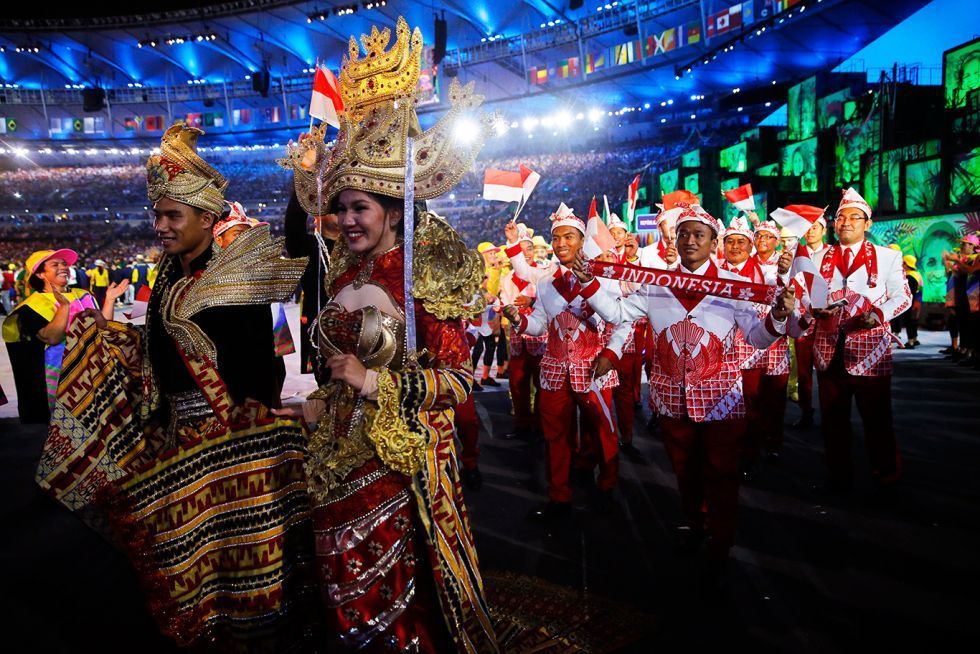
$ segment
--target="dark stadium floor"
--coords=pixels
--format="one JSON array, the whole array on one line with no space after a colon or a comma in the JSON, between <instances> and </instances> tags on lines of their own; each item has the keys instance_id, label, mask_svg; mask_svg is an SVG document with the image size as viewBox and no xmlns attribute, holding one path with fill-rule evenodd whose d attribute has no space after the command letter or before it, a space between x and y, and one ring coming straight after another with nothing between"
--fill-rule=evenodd
<instances>
[{"instance_id":1,"label":"dark stadium floor","mask_svg":"<svg viewBox=\"0 0 980 654\"><path fill-rule=\"evenodd\" d=\"M543 447L493 438L510 429L506 392L488 390L477 397L483 426L481 463L485 487L467 494L483 569L526 574L624 604L648 616L645 636L626 652L697 651L717 647L731 651L796 652L947 650L956 641L976 642L980 574L980 432L977 411L980 375L934 358L938 345L899 354L893 398L906 475L893 497L880 497L871 488L860 440L855 445L860 480L852 496L830 500L815 495L809 485L822 479L819 430L787 431L784 458L742 493L739 533L727 596L709 602L696 593L694 564L672 554L671 532L679 516L673 475L661 443L637 422L637 440L643 460L622 459L616 512L605 517L590 510L588 488L576 489L576 513L562 529L544 529L525 520L525 513L544 499ZM2 608L8 641L34 643L23 651L168 651L168 645L156 635L129 567L105 542L38 491L31 480L44 432L3 419L0 446L5 474L0 478L3 506L5 582ZM796 420L797 408L790 404L786 422Z\"/></svg>"}]
</instances>

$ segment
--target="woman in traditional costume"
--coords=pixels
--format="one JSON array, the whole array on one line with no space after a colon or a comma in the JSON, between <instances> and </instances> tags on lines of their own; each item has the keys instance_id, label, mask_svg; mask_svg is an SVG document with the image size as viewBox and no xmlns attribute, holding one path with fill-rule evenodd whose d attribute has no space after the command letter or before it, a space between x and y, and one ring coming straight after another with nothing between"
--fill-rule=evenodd
<instances>
[{"instance_id":1,"label":"woman in traditional costume","mask_svg":"<svg viewBox=\"0 0 980 654\"><path fill-rule=\"evenodd\" d=\"M88 291L76 288L69 289L69 269L78 259L77 253L69 249L35 251L26 261L27 283L33 292L12 311L3 324L3 336L11 361L17 395L19 417L22 423L47 423L54 404L62 363L66 330L75 316L82 311L96 308L95 299ZM125 292L128 282L110 285L107 290L108 301L101 308L106 319L112 319L115 300Z\"/></svg>"},{"instance_id":2,"label":"woman in traditional costume","mask_svg":"<svg viewBox=\"0 0 980 654\"><path fill-rule=\"evenodd\" d=\"M367 56L361 60L354 38L339 78L345 110L336 144L305 179L325 196L341 230L325 283L330 299L312 328L321 364L330 379L310 398L319 421L309 444L306 468L313 504L317 572L329 627L342 649L387 652L498 652L461 490L454 444L453 408L466 400L472 385L471 366L461 318L479 311L478 297L483 268L479 255L468 249L444 219L414 203L446 193L470 167L484 140L490 120L483 116L464 143L449 134L458 117L483 101L454 80L449 93L453 108L437 125L420 135L413 101L422 50L422 35L399 18L394 47L385 53L391 30L361 36ZM301 161L310 142L304 139L285 162L303 178Z\"/></svg>"}]
</instances>

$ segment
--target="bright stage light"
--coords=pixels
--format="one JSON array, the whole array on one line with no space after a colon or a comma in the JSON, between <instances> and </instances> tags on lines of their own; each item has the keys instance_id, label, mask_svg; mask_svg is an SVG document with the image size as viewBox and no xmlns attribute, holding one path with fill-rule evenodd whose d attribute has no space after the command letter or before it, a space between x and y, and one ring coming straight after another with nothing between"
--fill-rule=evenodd
<instances>
[{"instance_id":1,"label":"bright stage light","mask_svg":"<svg viewBox=\"0 0 980 654\"><path fill-rule=\"evenodd\" d=\"M555 116L554 121L560 129L564 129L568 128L571 124L573 119L569 113L565 111L561 111Z\"/></svg>"},{"instance_id":2,"label":"bright stage light","mask_svg":"<svg viewBox=\"0 0 980 654\"><path fill-rule=\"evenodd\" d=\"M588 118L590 122L595 123L600 121L602 117L603 113L600 109L591 109L588 113Z\"/></svg>"},{"instance_id":3,"label":"bright stage light","mask_svg":"<svg viewBox=\"0 0 980 654\"><path fill-rule=\"evenodd\" d=\"M539 122L536 118L530 117L523 120L523 127L526 131L530 131L534 129L534 128L538 126Z\"/></svg>"}]
</instances>

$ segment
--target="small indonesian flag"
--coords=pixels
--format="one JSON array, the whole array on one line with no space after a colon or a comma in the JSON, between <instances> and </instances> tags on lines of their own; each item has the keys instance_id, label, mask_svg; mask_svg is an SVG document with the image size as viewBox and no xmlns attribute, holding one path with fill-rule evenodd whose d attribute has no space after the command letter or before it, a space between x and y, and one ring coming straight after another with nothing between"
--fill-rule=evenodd
<instances>
[{"instance_id":1,"label":"small indonesian flag","mask_svg":"<svg viewBox=\"0 0 980 654\"><path fill-rule=\"evenodd\" d=\"M337 80L333 73L325 67L321 66L316 70L309 112L310 116L326 122L339 130L340 124L339 116L345 111Z\"/></svg>"},{"instance_id":2,"label":"small indonesian flag","mask_svg":"<svg viewBox=\"0 0 980 654\"><path fill-rule=\"evenodd\" d=\"M520 172L491 169L487 169L485 173L483 195L484 200L494 200L508 202L521 202L524 197L524 181Z\"/></svg>"},{"instance_id":3,"label":"small indonesian flag","mask_svg":"<svg viewBox=\"0 0 980 654\"><path fill-rule=\"evenodd\" d=\"M826 281L820 273L811 257L809 249L803 241L799 240L789 274L792 279L802 281L806 293L804 297L808 297L810 308L827 308L829 288ZM805 302L804 298L799 298Z\"/></svg>"},{"instance_id":4,"label":"small indonesian flag","mask_svg":"<svg viewBox=\"0 0 980 654\"><path fill-rule=\"evenodd\" d=\"M640 182L640 176L638 173L628 186L628 210L626 223L631 226L633 225L638 193Z\"/></svg>"},{"instance_id":5,"label":"small indonesian flag","mask_svg":"<svg viewBox=\"0 0 980 654\"><path fill-rule=\"evenodd\" d=\"M723 193L726 199L738 209L742 211L755 211L756 207L752 190L751 184L744 184L734 189L728 190Z\"/></svg>"},{"instance_id":6,"label":"small indonesian flag","mask_svg":"<svg viewBox=\"0 0 980 654\"><path fill-rule=\"evenodd\" d=\"M541 178L540 174L521 164L520 167L520 174L522 182L523 194L523 198L522 203L526 203L527 199L528 199Z\"/></svg>"},{"instance_id":7,"label":"small indonesian flag","mask_svg":"<svg viewBox=\"0 0 980 654\"><path fill-rule=\"evenodd\" d=\"M135 296L134 303L130 312L123 315L128 319L133 320L146 315L148 302L152 291L149 286L143 285Z\"/></svg>"},{"instance_id":8,"label":"small indonesian flag","mask_svg":"<svg viewBox=\"0 0 980 654\"><path fill-rule=\"evenodd\" d=\"M585 243L583 249L584 253L588 258L593 259L604 253L616 249L615 241L610 232L608 227L599 217L596 208L596 201L594 196L590 206L585 236Z\"/></svg>"},{"instance_id":9,"label":"small indonesian flag","mask_svg":"<svg viewBox=\"0 0 980 654\"><path fill-rule=\"evenodd\" d=\"M782 208L778 208L770 213L770 217L789 234L798 239L802 239L811 226L819 220L824 214L824 209L809 205L789 205Z\"/></svg>"},{"instance_id":10,"label":"small indonesian flag","mask_svg":"<svg viewBox=\"0 0 980 654\"><path fill-rule=\"evenodd\" d=\"M669 210L675 208L680 201L689 205L700 204L700 200L696 195L685 189L683 189L664 195L663 198L663 210Z\"/></svg>"}]
</instances>

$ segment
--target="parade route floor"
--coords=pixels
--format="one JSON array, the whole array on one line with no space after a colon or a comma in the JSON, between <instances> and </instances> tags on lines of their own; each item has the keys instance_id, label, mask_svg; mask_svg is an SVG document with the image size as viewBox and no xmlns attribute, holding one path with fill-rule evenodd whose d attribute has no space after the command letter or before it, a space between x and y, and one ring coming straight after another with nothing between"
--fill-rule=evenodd
<instances>
[{"instance_id":1,"label":"parade route floor","mask_svg":"<svg viewBox=\"0 0 980 654\"><path fill-rule=\"evenodd\" d=\"M925 332L921 348L896 353L893 411L906 475L894 493L882 496L871 485L859 427L854 447L858 483L851 495L826 497L810 488L823 480L820 429L796 430L787 425L785 450L779 464L767 464L757 482L742 489L738 534L727 594L707 597L698 593L696 563L673 554L673 529L679 518L675 480L661 442L644 428L649 411L637 415L635 443L642 455L622 458L615 512L605 516L592 509L593 492L586 481L576 487L574 515L560 527L544 528L525 519L528 511L545 501L544 445L499 438L511 429L506 385L477 394L481 433L483 488L465 492L482 565L490 577L506 571L527 575L570 589L581 602L610 600L641 616L642 636L622 652L750 651L755 652L949 651L955 642L976 642L980 569L980 433L976 399L980 396L980 372L956 366L936 353L947 342L944 334ZM2 608L8 640L32 643L29 652L171 652L170 645L157 635L130 567L108 544L38 490L32 480L45 429L19 425L9 404L0 413L5 579ZM290 374L286 395L301 396L311 379ZM0 356L0 382L10 395L13 386L5 351ZM798 419L798 408L789 404L786 425Z\"/></svg>"}]
</instances>

